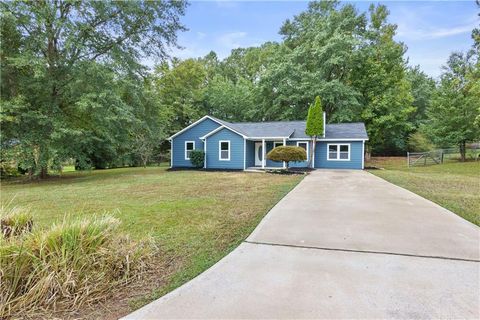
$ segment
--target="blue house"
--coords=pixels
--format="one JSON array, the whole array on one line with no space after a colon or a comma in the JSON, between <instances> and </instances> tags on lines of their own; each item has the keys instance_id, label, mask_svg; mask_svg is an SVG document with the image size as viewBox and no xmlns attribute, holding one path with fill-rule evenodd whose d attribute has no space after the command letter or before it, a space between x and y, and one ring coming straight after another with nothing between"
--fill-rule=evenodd
<instances>
[{"instance_id":1,"label":"blue house","mask_svg":"<svg viewBox=\"0 0 480 320\"><path fill-rule=\"evenodd\" d=\"M284 163L271 161L266 158L266 154L275 147L286 145L298 146L306 149L308 158L313 144L310 137L305 134L306 121L247 122L230 123L210 116L205 116L170 137L171 147L171 168L178 168L192 167L190 159L190 151L197 149L204 150L205 154L204 168L209 169L232 169L245 170L255 168L261 169L280 168L285 167ZM369 139L363 123L342 123L340 124L325 124L323 137L318 138L312 160L315 168L349 169L364 169L365 142ZM290 167L306 167L308 163L308 161L291 163Z\"/></svg>"}]
</instances>

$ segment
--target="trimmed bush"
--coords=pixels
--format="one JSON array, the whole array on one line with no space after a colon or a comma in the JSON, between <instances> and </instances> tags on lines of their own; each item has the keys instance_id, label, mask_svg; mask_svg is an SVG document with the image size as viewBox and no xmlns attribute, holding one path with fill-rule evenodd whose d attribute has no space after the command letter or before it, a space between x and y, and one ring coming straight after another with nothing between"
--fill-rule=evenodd
<instances>
[{"instance_id":1,"label":"trimmed bush","mask_svg":"<svg viewBox=\"0 0 480 320\"><path fill-rule=\"evenodd\" d=\"M203 150L195 149L196 150L192 150L190 154L190 160L193 166L197 167L198 168L202 168L204 165L204 158L205 154Z\"/></svg>"},{"instance_id":2,"label":"trimmed bush","mask_svg":"<svg viewBox=\"0 0 480 320\"><path fill-rule=\"evenodd\" d=\"M267 155L267 159L278 162L286 162L287 170L289 166L289 162L306 161L307 159L307 155L305 149L300 147L292 146L282 146L272 149Z\"/></svg>"},{"instance_id":3,"label":"trimmed bush","mask_svg":"<svg viewBox=\"0 0 480 320\"><path fill-rule=\"evenodd\" d=\"M111 291L127 283L145 271L157 251L152 242L135 242L119 232L120 221L109 214L104 216L81 219L65 220L46 229L0 240L0 318L33 315L39 310L64 311L78 310L82 305L94 302L107 297Z\"/></svg>"}]
</instances>

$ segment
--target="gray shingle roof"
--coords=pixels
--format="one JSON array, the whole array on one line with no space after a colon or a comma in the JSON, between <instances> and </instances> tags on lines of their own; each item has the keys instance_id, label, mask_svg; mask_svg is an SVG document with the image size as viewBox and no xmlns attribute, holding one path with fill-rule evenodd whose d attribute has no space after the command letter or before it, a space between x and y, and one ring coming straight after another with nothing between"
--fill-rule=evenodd
<instances>
[{"instance_id":1,"label":"gray shingle roof","mask_svg":"<svg viewBox=\"0 0 480 320\"><path fill-rule=\"evenodd\" d=\"M213 118L223 125L239 132L248 137L278 137L301 138L309 138L305 133L306 121L285 121L263 122L241 122L231 123L215 118ZM326 134L325 139L368 139L368 137L364 123L355 123L326 124Z\"/></svg>"}]
</instances>

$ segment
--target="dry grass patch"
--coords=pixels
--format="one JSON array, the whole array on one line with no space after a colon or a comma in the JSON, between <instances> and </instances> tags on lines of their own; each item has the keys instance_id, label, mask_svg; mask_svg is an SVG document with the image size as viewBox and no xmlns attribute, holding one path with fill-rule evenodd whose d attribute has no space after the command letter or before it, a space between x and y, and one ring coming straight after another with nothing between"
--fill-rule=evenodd
<instances>
[{"instance_id":1,"label":"dry grass patch","mask_svg":"<svg viewBox=\"0 0 480 320\"><path fill-rule=\"evenodd\" d=\"M51 312L70 312L103 299L110 295L111 291L117 289L138 277L148 269L149 263L158 250L150 241L135 242L118 232L120 220L108 215L98 217L79 218L54 224L48 228L13 234L0 240L0 318L23 316L33 316ZM13 220L18 211L2 208L2 221Z\"/></svg>"}]
</instances>

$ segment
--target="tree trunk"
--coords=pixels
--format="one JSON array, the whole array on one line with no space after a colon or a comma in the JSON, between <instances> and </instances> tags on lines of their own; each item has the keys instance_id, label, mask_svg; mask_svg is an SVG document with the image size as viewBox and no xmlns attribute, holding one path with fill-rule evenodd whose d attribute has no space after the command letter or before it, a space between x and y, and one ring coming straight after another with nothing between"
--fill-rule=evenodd
<instances>
[{"instance_id":1,"label":"tree trunk","mask_svg":"<svg viewBox=\"0 0 480 320\"><path fill-rule=\"evenodd\" d=\"M464 139L460 144L460 148L461 162L465 162L466 160L466 142Z\"/></svg>"},{"instance_id":2,"label":"tree trunk","mask_svg":"<svg viewBox=\"0 0 480 320\"><path fill-rule=\"evenodd\" d=\"M47 178L48 174L48 170L47 166L42 166L40 172L40 178L43 179Z\"/></svg>"}]
</instances>

